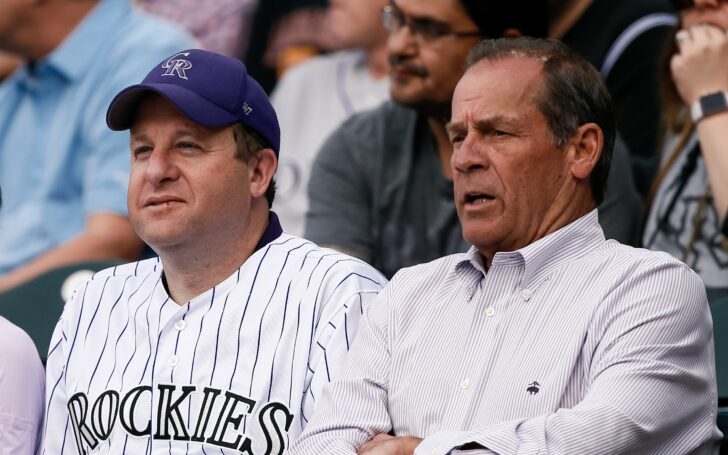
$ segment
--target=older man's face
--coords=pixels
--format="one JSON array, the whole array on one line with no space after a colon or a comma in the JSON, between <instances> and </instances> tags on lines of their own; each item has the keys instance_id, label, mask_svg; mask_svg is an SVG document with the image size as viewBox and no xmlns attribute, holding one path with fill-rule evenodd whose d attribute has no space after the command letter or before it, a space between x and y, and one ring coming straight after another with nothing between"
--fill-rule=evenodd
<instances>
[{"instance_id":1,"label":"older man's face","mask_svg":"<svg viewBox=\"0 0 728 455\"><path fill-rule=\"evenodd\" d=\"M131 170L128 195L129 216L136 233L157 252L204 244L209 241L218 242L227 238L235 239L244 233L250 217L251 203L251 170L249 164L235 157L237 147L233 137L232 127L210 128L196 124L165 99L157 95L150 95L140 104L131 132Z\"/></svg>"},{"instance_id":2,"label":"older man's face","mask_svg":"<svg viewBox=\"0 0 728 455\"><path fill-rule=\"evenodd\" d=\"M493 62L480 62L468 71L459 83L454 93L452 120L447 129L455 150L451 161L457 211L465 239L474 245L490 260L497 251L513 251L531 243L546 234L553 223L553 208L558 198L569 198L571 185L568 169L568 160L564 151L552 145L546 119L533 102L533 98L541 88L541 64L531 59L515 57Z\"/></svg>"}]
</instances>

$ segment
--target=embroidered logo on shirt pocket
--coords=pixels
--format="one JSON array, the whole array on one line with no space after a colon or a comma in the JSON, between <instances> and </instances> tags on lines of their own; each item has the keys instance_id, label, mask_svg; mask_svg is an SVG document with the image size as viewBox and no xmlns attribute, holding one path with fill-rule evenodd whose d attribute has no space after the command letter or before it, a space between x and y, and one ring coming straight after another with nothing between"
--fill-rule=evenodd
<instances>
[{"instance_id":1,"label":"embroidered logo on shirt pocket","mask_svg":"<svg viewBox=\"0 0 728 455\"><path fill-rule=\"evenodd\" d=\"M539 383L535 381L530 384L529 385L526 390L527 391L529 395L534 395L539 393L541 387Z\"/></svg>"}]
</instances>

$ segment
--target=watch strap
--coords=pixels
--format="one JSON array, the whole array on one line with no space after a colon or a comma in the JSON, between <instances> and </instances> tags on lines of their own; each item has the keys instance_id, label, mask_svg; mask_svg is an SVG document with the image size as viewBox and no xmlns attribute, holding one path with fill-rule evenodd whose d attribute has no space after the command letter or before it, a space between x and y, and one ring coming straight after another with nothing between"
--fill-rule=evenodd
<instances>
[{"instance_id":1,"label":"watch strap","mask_svg":"<svg viewBox=\"0 0 728 455\"><path fill-rule=\"evenodd\" d=\"M715 114L728 110L728 97L726 93L727 92L719 91L701 96L699 100L692 104L690 111L691 117L694 123L697 123L704 118L709 116Z\"/></svg>"}]
</instances>

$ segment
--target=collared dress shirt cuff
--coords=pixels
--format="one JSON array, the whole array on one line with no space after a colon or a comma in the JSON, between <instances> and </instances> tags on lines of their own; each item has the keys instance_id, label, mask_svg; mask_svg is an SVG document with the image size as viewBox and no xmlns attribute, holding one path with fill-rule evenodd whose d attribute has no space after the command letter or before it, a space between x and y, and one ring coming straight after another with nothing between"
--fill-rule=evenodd
<instances>
[{"instance_id":1,"label":"collared dress shirt cuff","mask_svg":"<svg viewBox=\"0 0 728 455\"><path fill-rule=\"evenodd\" d=\"M431 434L422 441L415 450L414 455L443 455L452 453L453 449L461 446L465 443L461 441L467 441L469 432L463 431L440 431ZM484 454L491 452L483 452Z\"/></svg>"},{"instance_id":2,"label":"collared dress shirt cuff","mask_svg":"<svg viewBox=\"0 0 728 455\"><path fill-rule=\"evenodd\" d=\"M434 433L424 439L415 451L415 455L504 455L517 453L527 455L538 455L542 453L537 442L528 437L528 434L522 434L518 441L514 440L514 431L524 420L519 419L502 423L492 427L469 431L443 431Z\"/></svg>"}]
</instances>

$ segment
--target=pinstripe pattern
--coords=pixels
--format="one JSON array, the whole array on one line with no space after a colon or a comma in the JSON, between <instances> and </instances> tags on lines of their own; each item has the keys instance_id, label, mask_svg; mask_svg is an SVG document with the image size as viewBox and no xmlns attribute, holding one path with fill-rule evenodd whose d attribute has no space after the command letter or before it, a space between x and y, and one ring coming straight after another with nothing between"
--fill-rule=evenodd
<instances>
[{"instance_id":1,"label":"pinstripe pattern","mask_svg":"<svg viewBox=\"0 0 728 455\"><path fill-rule=\"evenodd\" d=\"M715 426L716 390L710 314L702 284L692 271L666 254L630 248L613 241L605 241L595 211L517 252L497 253L486 275L476 249L399 272L368 308L342 374L327 387L321 404L290 455L349 454L375 434L390 432L424 438L415 454L461 453L456 448L475 442L482 448L461 452L496 454L715 454L720 433Z\"/></svg>"},{"instance_id":2,"label":"pinstripe pattern","mask_svg":"<svg viewBox=\"0 0 728 455\"><path fill-rule=\"evenodd\" d=\"M224 281L181 307L170 300L162 283L162 268L158 258L101 271L76 292L67 305L53 335L48 363L47 419L43 453L50 455L79 454L79 416L92 433L82 444L90 453L90 440L97 439L94 454L239 454L249 437L248 449L255 454L278 453L299 434L323 387L340 369L363 310L387 281L367 264L284 233L251 256L242 267ZM121 424L124 405L134 430L143 430L150 423L150 431L137 437ZM279 403L292 414L286 433L286 412L280 409L264 414L266 405ZM198 428L202 429L204 443L193 439ZM222 446L239 438L237 448ZM184 386L196 386L193 392L185 392ZM71 398L80 391L85 398ZM138 387L151 385L151 392ZM172 438L161 441L166 432ZM275 445L278 436L284 444Z\"/></svg>"}]
</instances>

